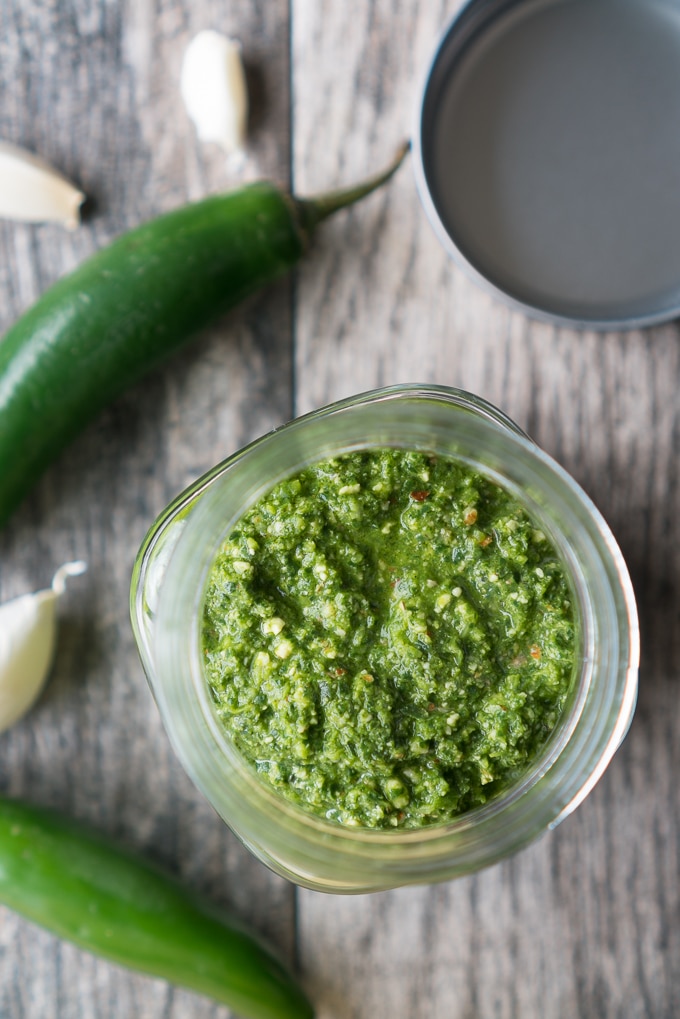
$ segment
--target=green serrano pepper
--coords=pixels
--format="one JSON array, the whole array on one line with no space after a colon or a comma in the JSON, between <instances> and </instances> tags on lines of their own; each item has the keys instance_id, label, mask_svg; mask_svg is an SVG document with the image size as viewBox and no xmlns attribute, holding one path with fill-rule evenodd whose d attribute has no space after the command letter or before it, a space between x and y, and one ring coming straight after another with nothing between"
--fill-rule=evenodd
<instances>
[{"instance_id":1,"label":"green serrano pepper","mask_svg":"<svg viewBox=\"0 0 680 1019\"><path fill-rule=\"evenodd\" d=\"M114 962L204 994L226 1004L248 1019L313 1019L313 1007L293 979L271 953L235 922L144 860L111 845L102 836L51 811L0 798L0 902L57 935Z\"/></svg>"},{"instance_id":2,"label":"green serrano pepper","mask_svg":"<svg viewBox=\"0 0 680 1019\"><path fill-rule=\"evenodd\" d=\"M53 458L99 410L202 327L253 292L294 266L304 253L317 224L336 211L357 201L385 182L399 166L408 148L404 145L387 171L356 187L304 200L289 196L268 182L261 182L175 210L125 234L52 286L11 328L0 343L0 526Z\"/></svg>"}]
</instances>

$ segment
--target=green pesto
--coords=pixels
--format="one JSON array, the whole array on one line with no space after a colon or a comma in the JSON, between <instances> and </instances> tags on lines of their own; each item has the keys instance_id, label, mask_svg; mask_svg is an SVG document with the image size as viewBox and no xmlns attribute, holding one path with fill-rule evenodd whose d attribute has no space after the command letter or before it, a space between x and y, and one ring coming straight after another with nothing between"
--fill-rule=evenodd
<instances>
[{"instance_id":1,"label":"green pesto","mask_svg":"<svg viewBox=\"0 0 680 1019\"><path fill-rule=\"evenodd\" d=\"M574 613L565 571L554 549L514 496L460 462L399 448L357 452L315 464L275 487L242 517L212 564L206 595L203 634L206 676L218 716L239 751L277 791L320 816L345 824L377 828L413 828L450 819L487 801L523 773L558 722L572 679L575 649Z\"/></svg>"}]
</instances>

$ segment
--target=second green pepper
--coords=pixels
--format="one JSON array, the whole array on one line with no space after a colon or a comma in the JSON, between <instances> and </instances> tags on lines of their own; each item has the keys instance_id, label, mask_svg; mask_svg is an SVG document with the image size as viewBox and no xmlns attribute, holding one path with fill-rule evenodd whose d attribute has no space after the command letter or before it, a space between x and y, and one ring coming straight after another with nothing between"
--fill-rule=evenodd
<instances>
[{"instance_id":1,"label":"second green pepper","mask_svg":"<svg viewBox=\"0 0 680 1019\"><path fill-rule=\"evenodd\" d=\"M198 992L226 1004L248 1019L313 1019L313 1008L297 984L273 955L233 920L150 864L131 853L111 845L108 840L86 828L51 811L0 798L0 902L57 935L114 962Z\"/></svg>"}]
</instances>

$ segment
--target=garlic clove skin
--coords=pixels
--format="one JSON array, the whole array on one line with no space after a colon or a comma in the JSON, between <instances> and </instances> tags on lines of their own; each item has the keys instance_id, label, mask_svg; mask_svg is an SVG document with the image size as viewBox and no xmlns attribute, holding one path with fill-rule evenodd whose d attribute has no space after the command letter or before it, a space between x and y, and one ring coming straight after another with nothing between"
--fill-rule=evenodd
<instances>
[{"instance_id":1,"label":"garlic clove skin","mask_svg":"<svg viewBox=\"0 0 680 1019\"><path fill-rule=\"evenodd\" d=\"M207 30L198 33L190 43L186 50L181 71L180 90L188 113L194 123L199 140L219 143L228 155L241 150L245 144L248 110L248 96L240 43L215 31Z\"/></svg>"},{"instance_id":2,"label":"garlic clove skin","mask_svg":"<svg viewBox=\"0 0 680 1019\"><path fill-rule=\"evenodd\" d=\"M29 710L42 690L54 655L56 640L55 604L58 596L53 590L47 590L38 594L26 595L0 607L0 732L10 727Z\"/></svg>"},{"instance_id":3,"label":"garlic clove skin","mask_svg":"<svg viewBox=\"0 0 680 1019\"><path fill-rule=\"evenodd\" d=\"M86 196L63 176L40 158L17 146L0 141L0 217L31 223L52 222L59 223L73 231L80 223L80 207Z\"/></svg>"},{"instance_id":4,"label":"garlic clove skin","mask_svg":"<svg viewBox=\"0 0 680 1019\"><path fill-rule=\"evenodd\" d=\"M65 564L58 570L49 589L21 596L0 606L0 732L6 730L22 717L35 702L41 692L53 661L56 642L56 604L65 589L66 577L83 573L87 567L83 561Z\"/></svg>"}]
</instances>

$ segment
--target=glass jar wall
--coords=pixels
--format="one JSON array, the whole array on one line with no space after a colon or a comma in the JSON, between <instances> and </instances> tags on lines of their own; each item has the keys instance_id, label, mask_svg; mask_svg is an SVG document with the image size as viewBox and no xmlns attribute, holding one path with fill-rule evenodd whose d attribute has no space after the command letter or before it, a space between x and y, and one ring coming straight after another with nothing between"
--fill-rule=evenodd
<instances>
[{"instance_id":1,"label":"glass jar wall","mask_svg":"<svg viewBox=\"0 0 680 1019\"><path fill-rule=\"evenodd\" d=\"M625 563L605 521L579 486L497 409L470 394L440 387L400 386L364 394L302 417L260 439L215 468L169 506L150 531L137 557L132 586L132 619L141 658L170 739L186 771L212 805L252 852L277 872L305 886L332 892L360 892L447 879L482 868L516 851L558 823L580 803L601 776L628 728L635 705L639 643L635 603ZM219 546L240 516L275 484L309 464L350 451L385 447L415 449L460 460L504 487L519 500L554 545L570 578L577 614L577 663L567 707L543 750L517 782L488 803L447 823L408 830L375 830L344 826L315 816L279 795L241 758L216 717L202 667L201 644L202 607L207 575Z\"/></svg>"}]
</instances>

